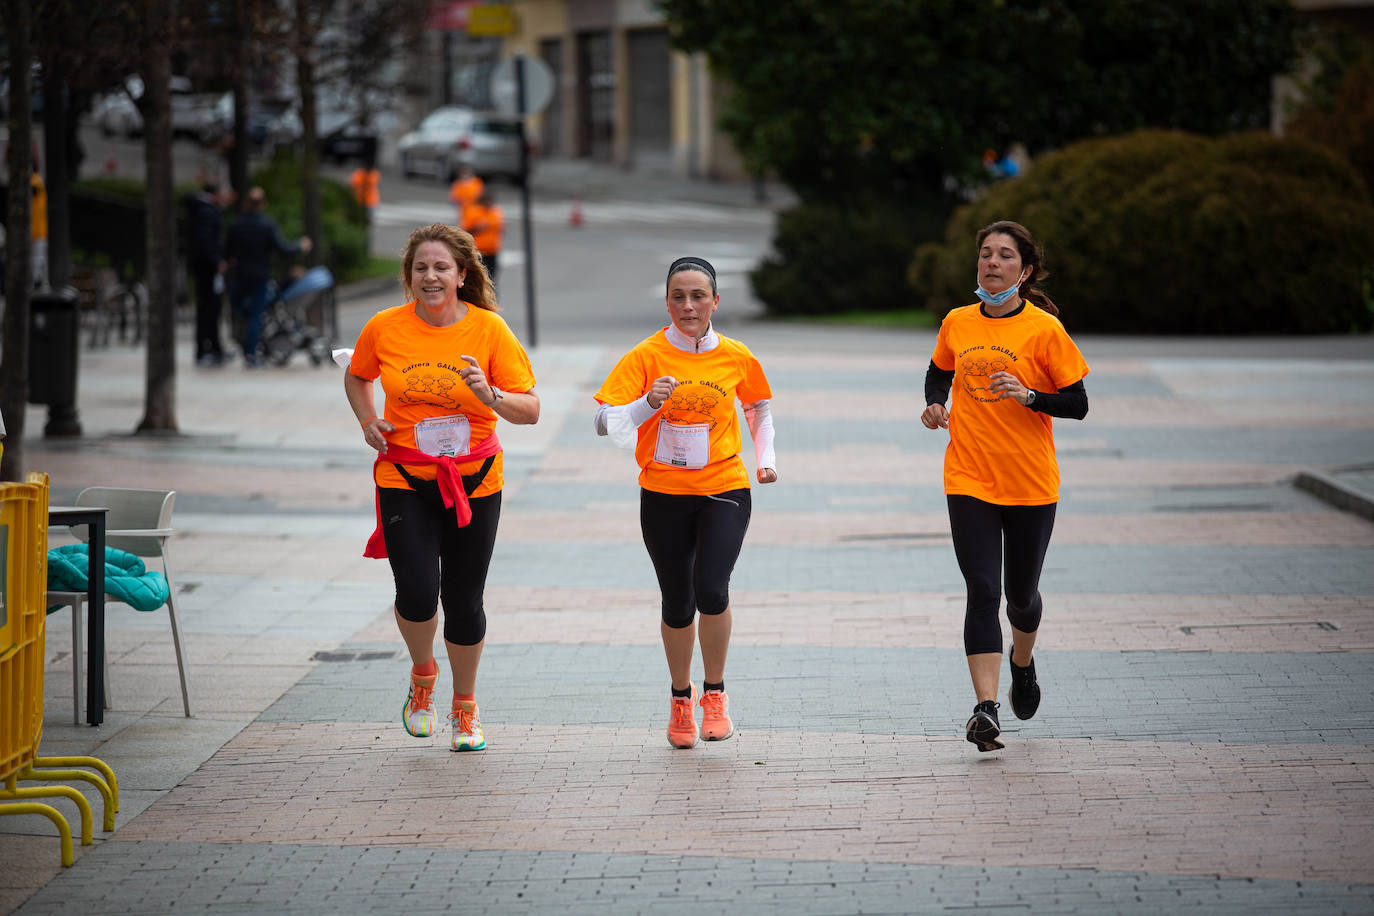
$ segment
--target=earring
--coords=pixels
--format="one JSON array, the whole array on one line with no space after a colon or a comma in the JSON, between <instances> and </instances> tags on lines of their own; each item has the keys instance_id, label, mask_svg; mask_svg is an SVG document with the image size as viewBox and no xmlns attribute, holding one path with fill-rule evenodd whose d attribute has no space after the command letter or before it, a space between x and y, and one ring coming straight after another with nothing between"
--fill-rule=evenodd
<instances>
[{"instance_id":1,"label":"earring","mask_svg":"<svg viewBox=\"0 0 1374 916\"><path fill-rule=\"evenodd\" d=\"M464 283L464 282L461 278L458 282L458 287L462 287Z\"/></svg>"}]
</instances>

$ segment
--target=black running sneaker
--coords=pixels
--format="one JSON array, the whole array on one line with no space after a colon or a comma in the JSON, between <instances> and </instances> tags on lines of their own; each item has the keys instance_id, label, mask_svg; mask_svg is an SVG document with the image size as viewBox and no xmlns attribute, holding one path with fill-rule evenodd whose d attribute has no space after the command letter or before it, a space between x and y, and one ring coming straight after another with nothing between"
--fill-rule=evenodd
<instances>
[{"instance_id":1,"label":"black running sneaker","mask_svg":"<svg viewBox=\"0 0 1374 916\"><path fill-rule=\"evenodd\" d=\"M1000 730L997 711L998 705L995 701L981 701L975 708L974 713L968 721L966 728L966 739L977 745L980 753L1005 748L1004 743L999 740Z\"/></svg>"},{"instance_id":2,"label":"black running sneaker","mask_svg":"<svg viewBox=\"0 0 1374 916\"><path fill-rule=\"evenodd\" d=\"M1008 695L1009 703L1018 719L1027 720L1034 716L1040 703L1041 692L1036 679L1034 657L1026 667L1017 666L1008 656L1011 674L1011 683Z\"/></svg>"}]
</instances>

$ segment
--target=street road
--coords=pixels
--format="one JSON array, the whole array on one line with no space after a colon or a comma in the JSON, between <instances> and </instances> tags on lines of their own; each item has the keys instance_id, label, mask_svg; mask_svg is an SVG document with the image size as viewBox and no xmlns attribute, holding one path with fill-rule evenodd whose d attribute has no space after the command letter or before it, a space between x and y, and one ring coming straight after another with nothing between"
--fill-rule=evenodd
<instances>
[{"instance_id":1,"label":"street road","mask_svg":"<svg viewBox=\"0 0 1374 916\"><path fill-rule=\"evenodd\" d=\"M723 329L760 312L760 304L750 295L747 273L767 252L774 215L770 208L754 205L749 190L741 188L731 203L713 202L727 196L709 185L700 189L709 201L684 199L685 182L626 172L624 182L577 182L568 172L584 166L553 162L536 164L532 208L537 319L540 342L606 341L608 335L631 344L638 329L647 334L665 322L662 300L666 265L684 253L705 257L717 267L722 300L716 323ZM384 171L372 247L375 254L398 254L414 227L455 219L446 185L427 179L404 180L398 172ZM497 183L491 187L506 215L507 227L498 291L508 321L521 339L529 339L520 189ZM82 167L83 178L106 173L135 177L143 175L143 140L107 139L89 126L81 132L86 154ZM174 143L175 180L192 181L200 169L221 167L212 152L187 139ZM323 168L326 176L346 182L351 165ZM574 205L581 209L582 226L571 225Z\"/></svg>"}]
</instances>

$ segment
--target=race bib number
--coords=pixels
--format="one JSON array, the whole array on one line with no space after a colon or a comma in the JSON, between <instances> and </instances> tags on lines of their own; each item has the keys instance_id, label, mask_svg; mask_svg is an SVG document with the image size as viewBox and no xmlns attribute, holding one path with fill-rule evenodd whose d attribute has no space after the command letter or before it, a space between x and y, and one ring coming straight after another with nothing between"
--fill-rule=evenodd
<instances>
[{"instance_id":1,"label":"race bib number","mask_svg":"<svg viewBox=\"0 0 1374 916\"><path fill-rule=\"evenodd\" d=\"M462 414L451 416L430 418L420 421L415 427L415 437L418 450L430 456L460 456L469 454L471 432L468 418Z\"/></svg>"},{"instance_id":2,"label":"race bib number","mask_svg":"<svg viewBox=\"0 0 1374 916\"><path fill-rule=\"evenodd\" d=\"M706 465L709 455L709 426L705 424L677 425L670 423L665 419L660 419L655 449L654 460L665 465L687 469L700 469Z\"/></svg>"}]
</instances>

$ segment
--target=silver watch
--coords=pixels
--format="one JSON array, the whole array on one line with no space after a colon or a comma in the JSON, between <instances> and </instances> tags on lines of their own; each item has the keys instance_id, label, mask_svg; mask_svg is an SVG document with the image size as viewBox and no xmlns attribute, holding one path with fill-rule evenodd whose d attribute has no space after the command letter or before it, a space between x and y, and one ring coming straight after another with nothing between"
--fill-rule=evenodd
<instances>
[{"instance_id":1,"label":"silver watch","mask_svg":"<svg viewBox=\"0 0 1374 916\"><path fill-rule=\"evenodd\" d=\"M1027 395L1026 406L1029 407L1034 404L1037 395L1036 391L1032 389L1027 389Z\"/></svg>"},{"instance_id":2,"label":"silver watch","mask_svg":"<svg viewBox=\"0 0 1374 916\"><path fill-rule=\"evenodd\" d=\"M494 396L492 402L487 406L490 408L494 408L503 398L503 394L501 390L494 386L489 386Z\"/></svg>"}]
</instances>

